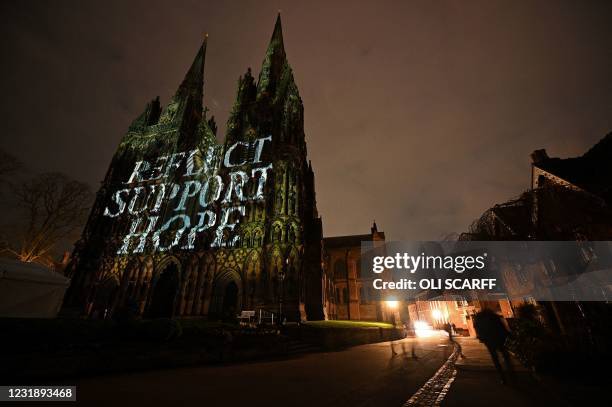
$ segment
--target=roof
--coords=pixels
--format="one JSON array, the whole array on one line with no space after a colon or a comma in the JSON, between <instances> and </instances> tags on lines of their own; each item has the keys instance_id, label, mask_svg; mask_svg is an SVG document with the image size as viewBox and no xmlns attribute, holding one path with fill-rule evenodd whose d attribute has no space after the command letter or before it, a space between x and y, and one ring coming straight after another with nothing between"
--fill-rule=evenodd
<instances>
[{"instance_id":1,"label":"roof","mask_svg":"<svg viewBox=\"0 0 612 407\"><path fill-rule=\"evenodd\" d=\"M591 193L599 196L610 202L612 199L612 133L610 133L584 154L578 157L562 159L560 158L548 158L534 163L535 166L541 169L567 181Z\"/></svg>"},{"instance_id":2,"label":"roof","mask_svg":"<svg viewBox=\"0 0 612 407\"><path fill-rule=\"evenodd\" d=\"M353 235L341 236L329 237L323 238L323 243L324 247L329 249L347 247L361 247L361 242L366 241L372 241L372 234L365 234L361 235ZM378 232L378 233L384 240L384 232Z\"/></svg>"},{"instance_id":3,"label":"roof","mask_svg":"<svg viewBox=\"0 0 612 407\"><path fill-rule=\"evenodd\" d=\"M24 281L45 284L61 285L66 286L69 284L70 280L66 277L39 264L23 262L17 260L5 258L0 258L0 280L7 280Z\"/></svg>"}]
</instances>

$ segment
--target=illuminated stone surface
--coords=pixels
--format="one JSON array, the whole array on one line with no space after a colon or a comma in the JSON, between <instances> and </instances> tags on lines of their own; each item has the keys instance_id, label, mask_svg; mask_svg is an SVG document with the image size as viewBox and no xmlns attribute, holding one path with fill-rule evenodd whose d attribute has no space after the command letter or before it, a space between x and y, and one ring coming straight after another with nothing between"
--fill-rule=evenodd
<instances>
[{"instance_id":1,"label":"illuminated stone surface","mask_svg":"<svg viewBox=\"0 0 612 407\"><path fill-rule=\"evenodd\" d=\"M323 318L321 251L322 227L316 208L313 172L307 157L303 120L303 105L285 54L279 16L256 84L250 69L239 79L237 97L228 121L227 134L223 143L217 142L214 118L207 118L203 102L203 76L206 46L204 41L182 83L166 107L162 107L158 98L149 103L142 114L130 125L113 158L80 241L76 245L70 269L73 280L66 307L78 307L91 317L111 316L130 308L145 316L188 316L228 317L239 313L241 309L278 311L282 299L282 313L290 320Z\"/></svg>"}]
</instances>

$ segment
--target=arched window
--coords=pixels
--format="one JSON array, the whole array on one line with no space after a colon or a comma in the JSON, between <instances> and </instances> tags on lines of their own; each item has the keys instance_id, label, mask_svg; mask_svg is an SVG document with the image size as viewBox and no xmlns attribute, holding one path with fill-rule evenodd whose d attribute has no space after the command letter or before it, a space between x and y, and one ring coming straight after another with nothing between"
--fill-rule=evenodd
<instances>
[{"instance_id":1,"label":"arched window","mask_svg":"<svg viewBox=\"0 0 612 407\"><path fill-rule=\"evenodd\" d=\"M347 270L345 261L342 259L337 259L334 264L334 278L338 279L339 278L347 278Z\"/></svg>"},{"instance_id":2,"label":"arched window","mask_svg":"<svg viewBox=\"0 0 612 407\"><path fill-rule=\"evenodd\" d=\"M254 239L253 237L254 242L254 246L259 247L262 245L262 238L261 240L262 234L261 232L258 228L254 233Z\"/></svg>"},{"instance_id":3,"label":"arched window","mask_svg":"<svg viewBox=\"0 0 612 407\"><path fill-rule=\"evenodd\" d=\"M273 239L271 239L275 242L280 242L282 238L282 233L281 228L279 225L275 225L273 228Z\"/></svg>"},{"instance_id":4,"label":"arched window","mask_svg":"<svg viewBox=\"0 0 612 407\"><path fill-rule=\"evenodd\" d=\"M296 226L294 225L290 225L288 228L288 242L291 243L296 243L297 237L296 230Z\"/></svg>"}]
</instances>

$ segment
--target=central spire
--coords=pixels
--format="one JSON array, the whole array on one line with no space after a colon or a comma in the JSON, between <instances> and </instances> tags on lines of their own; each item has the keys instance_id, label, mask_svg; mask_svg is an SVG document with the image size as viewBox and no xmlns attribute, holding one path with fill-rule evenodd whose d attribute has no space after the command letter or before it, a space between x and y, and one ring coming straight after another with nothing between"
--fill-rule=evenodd
<instances>
[{"instance_id":1,"label":"central spire","mask_svg":"<svg viewBox=\"0 0 612 407\"><path fill-rule=\"evenodd\" d=\"M270 47L274 44L278 44L278 46L282 49L284 54L284 48L282 32L282 26L280 12L277 14L277 18L276 20L274 30L271 39L269 47Z\"/></svg>"},{"instance_id":2,"label":"central spire","mask_svg":"<svg viewBox=\"0 0 612 407\"><path fill-rule=\"evenodd\" d=\"M191 96L193 101L193 102L201 104L203 99L204 73L205 57L208 35L206 35L190 68L176 92L174 99L177 100Z\"/></svg>"}]
</instances>

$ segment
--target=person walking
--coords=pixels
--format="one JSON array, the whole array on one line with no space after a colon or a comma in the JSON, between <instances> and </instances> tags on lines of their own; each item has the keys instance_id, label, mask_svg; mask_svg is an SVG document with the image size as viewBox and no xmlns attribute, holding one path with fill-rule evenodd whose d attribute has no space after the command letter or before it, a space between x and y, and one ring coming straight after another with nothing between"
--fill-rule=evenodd
<instances>
[{"instance_id":1,"label":"person walking","mask_svg":"<svg viewBox=\"0 0 612 407\"><path fill-rule=\"evenodd\" d=\"M452 326L450 322L448 322L444 325L444 329L447 333L449 337L449 340L450 342L454 342L453 335L453 330Z\"/></svg>"},{"instance_id":2,"label":"person walking","mask_svg":"<svg viewBox=\"0 0 612 407\"><path fill-rule=\"evenodd\" d=\"M491 356L494 365L500 377L502 384L506 384L506 378L499 359L499 352L502 355L506 368L509 373L513 372L509 354L505 346L505 343L510 334L508 329L501 319L501 317L493 311L486 308L474 315L474 327L478 338L487 348Z\"/></svg>"}]
</instances>

